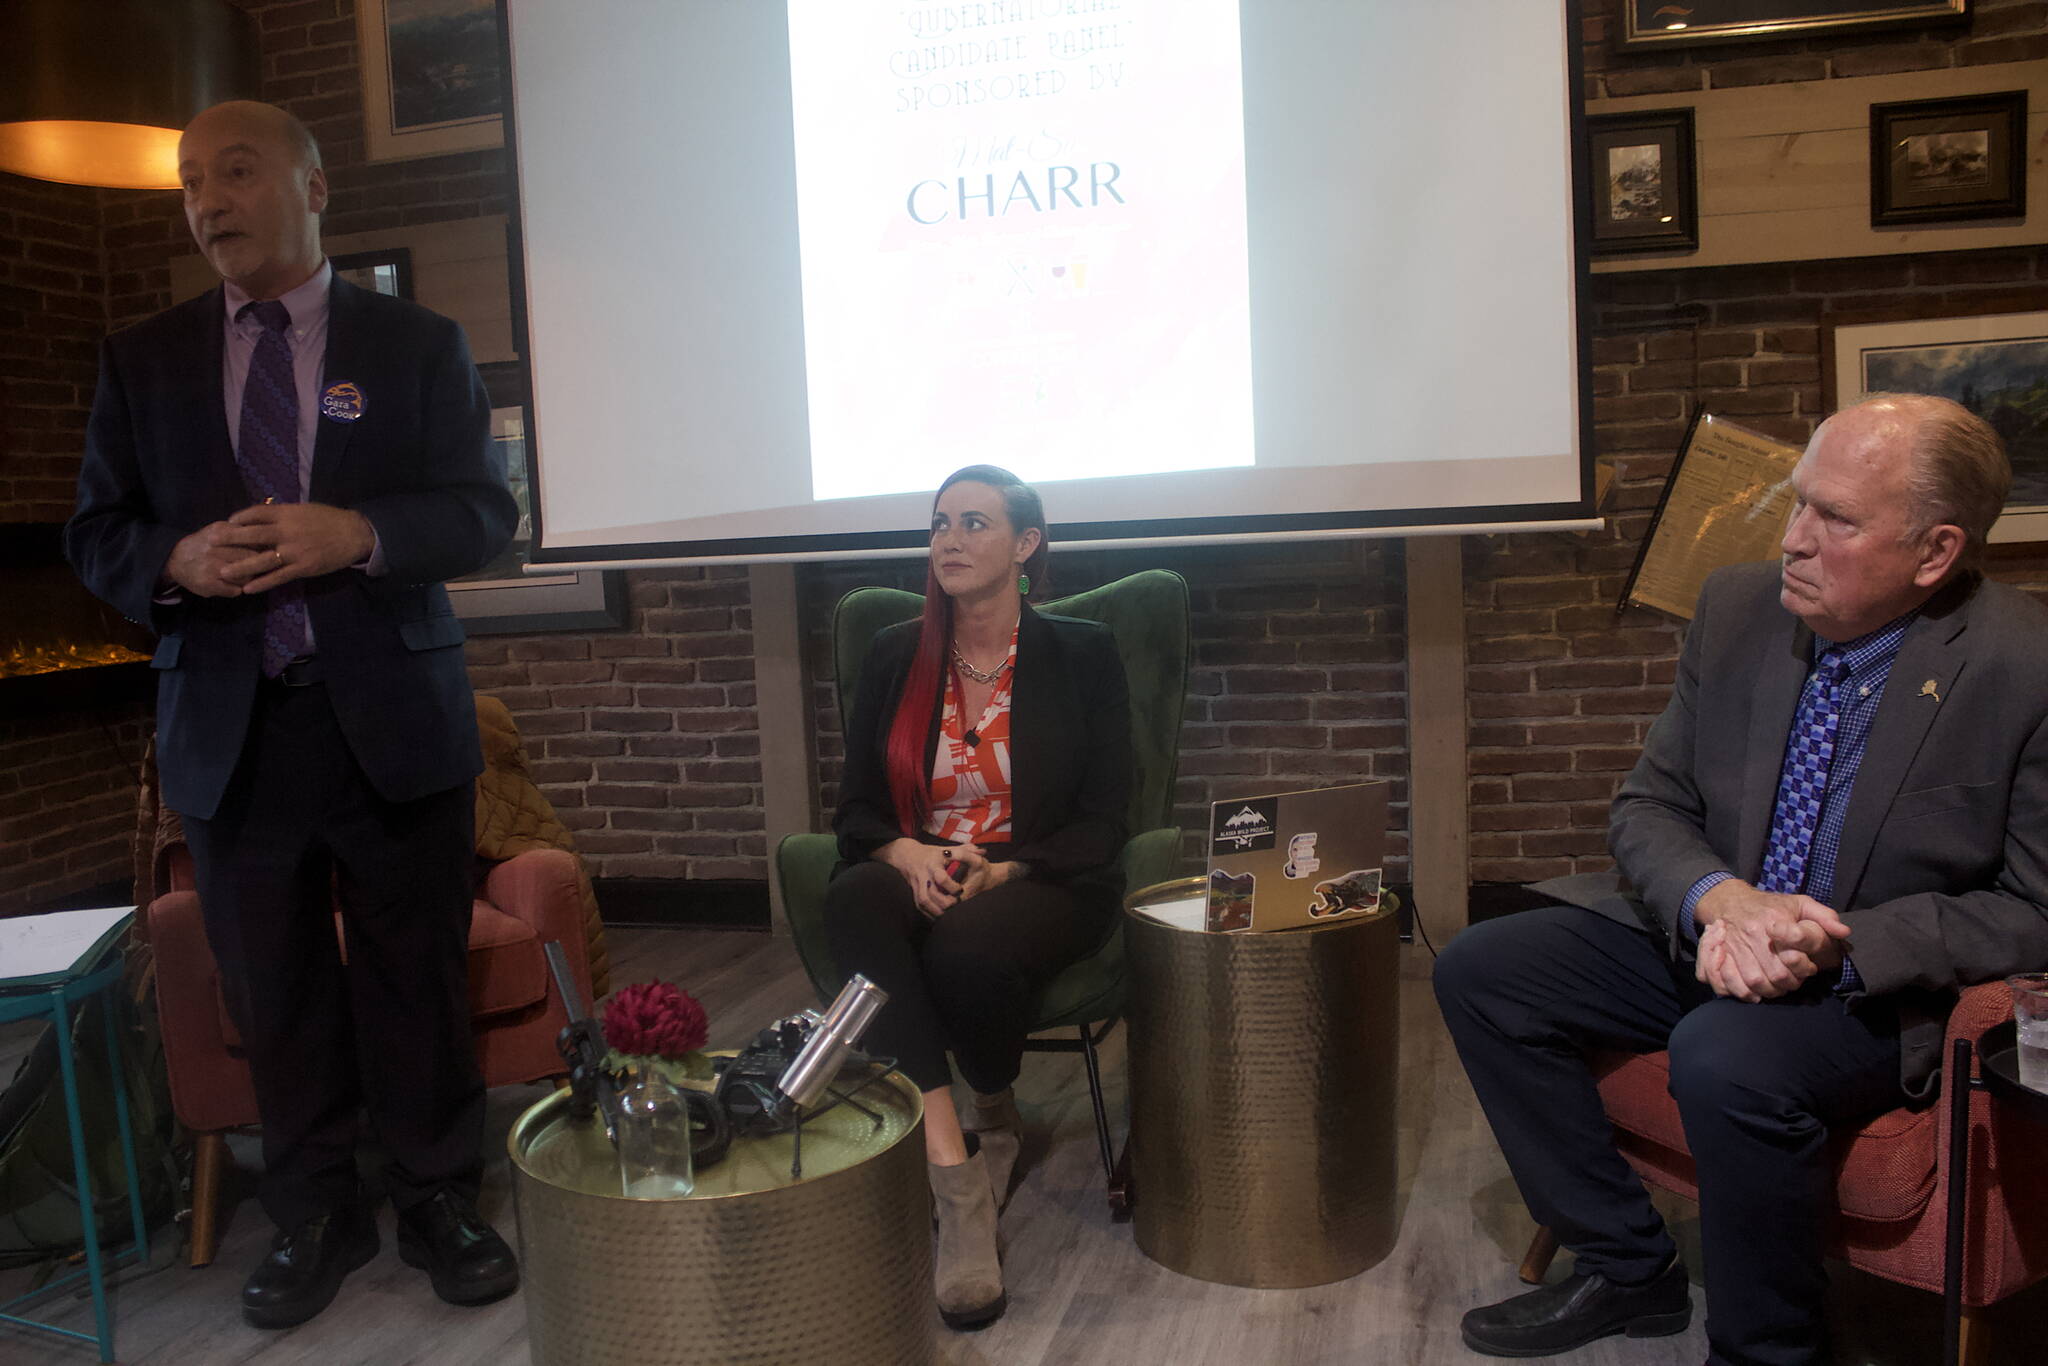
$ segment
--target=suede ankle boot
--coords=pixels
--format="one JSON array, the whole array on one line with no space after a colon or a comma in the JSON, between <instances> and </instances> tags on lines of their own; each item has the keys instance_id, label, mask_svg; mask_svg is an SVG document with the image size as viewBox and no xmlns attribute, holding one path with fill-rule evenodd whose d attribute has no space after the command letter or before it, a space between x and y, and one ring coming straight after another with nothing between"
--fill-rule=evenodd
<instances>
[{"instance_id":1,"label":"suede ankle boot","mask_svg":"<svg viewBox=\"0 0 2048 1366\"><path fill-rule=\"evenodd\" d=\"M999 1210L1006 1206L1019 1159L1022 1139L1022 1121L1010 1088L988 1095L975 1093L967 1115L962 1117L962 1130L977 1135L983 1160L988 1170L992 1192Z\"/></svg>"},{"instance_id":2,"label":"suede ankle boot","mask_svg":"<svg viewBox=\"0 0 2048 1366\"><path fill-rule=\"evenodd\" d=\"M948 1166L927 1163L937 1223L934 1274L937 1304L943 1321L956 1330L978 1329L998 1319L1007 1307L997 1250L997 1214L983 1155L977 1152L964 1163Z\"/></svg>"}]
</instances>

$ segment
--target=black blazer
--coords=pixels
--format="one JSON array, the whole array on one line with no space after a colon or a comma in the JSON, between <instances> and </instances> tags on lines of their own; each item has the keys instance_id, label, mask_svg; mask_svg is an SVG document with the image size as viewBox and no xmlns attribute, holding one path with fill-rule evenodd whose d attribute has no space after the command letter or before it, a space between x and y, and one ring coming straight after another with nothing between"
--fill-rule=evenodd
<instances>
[{"instance_id":1,"label":"black blazer","mask_svg":"<svg viewBox=\"0 0 2048 1366\"><path fill-rule=\"evenodd\" d=\"M1119 859L1126 837L1132 778L1132 747L1127 684L1113 635L1102 623L1038 613L1026 604L1020 618L1011 710L1011 761L1014 804L1009 858L1032 864L1032 878L1069 886L1077 898L1113 913L1123 892ZM849 724L840 802L833 820L843 861L857 862L902 835L885 775L888 728L915 654L920 623L914 619L879 633L863 666ZM925 741L924 771L928 773L937 747L941 705L935 705Z\"/></svg>"},{"instance_id":2,"label":"black blazer","mask_svg":"<svg viewBox=\"0 0 2048 1366\"><path fill-rule=\"evenodd\" d=\"M483 566L508 543L518 514L489 443L489 403L458 325L423 308L334 280L322 385L352 381L363 393L362 417L352 423L319 418L309 497L364 513L377 532L389 573L374 579L351 568L302 582L329 693L348 744L382 797L406 801L468 781L482 768L473 707L461 650L464 634L441 583ZM66 555L91 591L158 633L157 745L164 800L173 810L202 819L212 817L242 748L258 685L264 608L261 596L154 602L161 572L178 539L251 503L233 459L222 395L223 299L219 287L105 339L76 506L65 533Z\"/></svg>"}]
</instances>

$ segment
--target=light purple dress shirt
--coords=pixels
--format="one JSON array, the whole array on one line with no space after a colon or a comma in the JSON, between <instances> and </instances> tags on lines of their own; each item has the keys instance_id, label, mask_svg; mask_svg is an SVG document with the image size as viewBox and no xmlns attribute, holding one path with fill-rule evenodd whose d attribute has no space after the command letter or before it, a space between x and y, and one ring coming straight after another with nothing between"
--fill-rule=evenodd
<instances>
[{"instance_id":1,"label":"light purple dress shirt","mask_svg":"<svg viewBox=\"0 0 2048 1366\"><path fill-rule=\"evenodd\" d=\"M279 298L292 320L287 334L292 353L298 408L298 463L300 499L308 498L319 409L319 395L327 341L332 268L325 260L308 280ZM229 281L222 284L226 314L224 332L223 397L231 443L239 456L240 421L245 387L254 349L264 330L252 317L238 322L237 314L254 299Z\"/></svg>"},{"instance_id":2,"label":"light purple dress shirt","mask_svg":"<svg viewBox=\"0 0 2048 1366\"><path fill-rule=\"evenodd\" d=\"M308 500L319 417L319 402L328 334L332 268L325 260L308 280L279 298L292 320L287 336L292 353L298 408L297 460L301 500ZM231 445L239 456L240 423L244 392L253 353L264 328L253 319L238 319L239 310L255 300L232 283L223 281L224 312L223 399ZM375 578L386 572L380 538L366 559L353 567ZM316 648L310 619L301 653L310 656ZM174 596L159 601L175 601Z\"/></svg>"}]
</instances>

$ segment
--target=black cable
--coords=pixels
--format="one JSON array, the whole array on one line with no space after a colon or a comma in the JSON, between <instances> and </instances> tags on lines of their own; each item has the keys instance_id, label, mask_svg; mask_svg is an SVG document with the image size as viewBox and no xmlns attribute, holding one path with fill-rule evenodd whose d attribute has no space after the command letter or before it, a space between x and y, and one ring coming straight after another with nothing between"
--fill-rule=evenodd
<instances>
[{"instance_id":1,"label":"black cable","mask_svg":"<svg viewBox=\"0 0 2048 1366\"><path fill-rule=\"evenodd\" d=\"M1429 951L1433 960L1439 955L1431 941L1417 907L1414 903L1411 893L1409 905L1410 921L1415 934Z\"/></svg>"}]
</instances>

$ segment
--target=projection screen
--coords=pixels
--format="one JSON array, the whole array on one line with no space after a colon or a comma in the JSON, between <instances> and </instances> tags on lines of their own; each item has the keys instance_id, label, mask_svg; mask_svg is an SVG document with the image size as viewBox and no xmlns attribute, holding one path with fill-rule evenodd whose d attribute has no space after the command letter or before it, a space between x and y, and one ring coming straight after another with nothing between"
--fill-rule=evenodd
<instances>
[{"instance_id":1,"label":"projection screen","mask_svg":"<svg viewBox=\"0 0 2048 1366\"><path fill-rule=\"evenodd\" d=\"M1546 524L1585 516L1589 489L1580 313L1587 263L1572 231L1579 76L1574 5L1554 0L1008 0L506 0L512 141L520 207L515 272L530 371L534 562L553 565L838 557L923 546L932 488L955 467L995 462L1039 486L1060 544L1370 533L1427 526Z\"/></svg>"}]
</instances>

